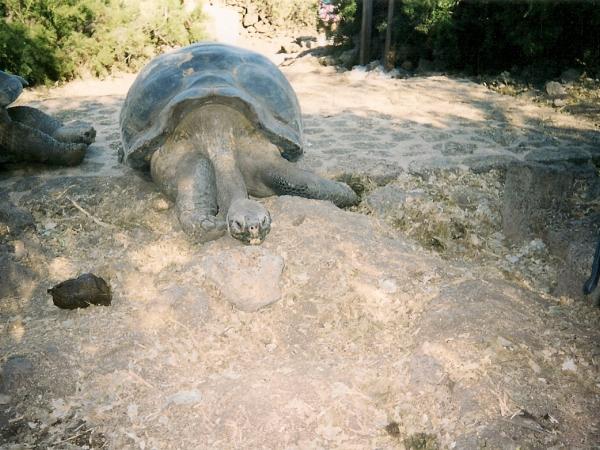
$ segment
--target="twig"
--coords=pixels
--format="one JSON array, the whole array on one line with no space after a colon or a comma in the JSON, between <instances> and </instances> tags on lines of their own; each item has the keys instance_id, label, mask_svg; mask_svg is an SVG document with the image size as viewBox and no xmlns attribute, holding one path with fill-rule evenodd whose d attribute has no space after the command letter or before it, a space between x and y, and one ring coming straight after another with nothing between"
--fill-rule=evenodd
<instances>
[{"instance_id":1,"label":"twig","mask_svg":"<svg viewBox=\"0 0 600 450\"><path fill-rule=\"evenodd\" d=\"M154 389L155 389L155 386L154 386L139 375L131 370L127 370L129 375L133 380L137 381L142 384L149 388Z\"/></svg>"},{"instance_id":2,"label":"twig","mask_svg":"<svg viewBox=\"0 0 600 450\"><path fill-rule=\"evenodd\" d=\"M77 209L83 213L97 224L103 227L104 227L108 228L113 226L102 221L98 218L94 216L87 211L82 207L74 200L68 196L65 197L77 208Z\"/></svg>"},{"instance_id":3,"label":"twig","mask_svg":"<svg viewBox=\"0 0 600 450\"><path fill-rule=\"evenodd\" d=\"M70 441L82 436L89 432L91 433L93 430L92 428L84 430L80 433L77 434L70 437L54 443L54 445L56 445Z\"/></svg>"}]
</instances>

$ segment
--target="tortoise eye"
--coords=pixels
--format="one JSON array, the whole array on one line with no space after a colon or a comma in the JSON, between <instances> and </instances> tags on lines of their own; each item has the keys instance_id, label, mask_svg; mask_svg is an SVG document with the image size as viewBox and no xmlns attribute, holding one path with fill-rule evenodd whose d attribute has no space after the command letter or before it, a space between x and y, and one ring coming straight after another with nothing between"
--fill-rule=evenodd
<instances>
[{"instance_id":1,"label":"tortoise eye","mask_svg":"<svg viewBox=\"0 0 600 450\"><path fill-rule=\"evenodd\" d=\"M234 224L238 231L241 231L243 228L243 224L240 220L236 220L235 219Z\"/></svg>"}]
</instances>

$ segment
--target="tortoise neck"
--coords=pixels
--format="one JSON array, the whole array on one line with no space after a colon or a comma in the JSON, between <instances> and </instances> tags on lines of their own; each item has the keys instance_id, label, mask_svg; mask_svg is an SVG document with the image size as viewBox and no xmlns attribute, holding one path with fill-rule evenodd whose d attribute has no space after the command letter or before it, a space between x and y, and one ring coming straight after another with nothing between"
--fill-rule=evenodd
<instances>
[{"instance_id":1,"label":"tortoise neck","mask_svg":"<svg viewBox=\"0 0 600 450\"><path fill-rule=\"evenodd\" d=\"M206 105L188 113L178 128L186 136L190 136L192 146L210 160L215 171L219 209L225 215L234 201L247 198L247 188L242 174L237 165L237 155L241 141L253 131L253 127L242 113L224 105L214 104L216 105Z\"/></svg>"}]
</instances>

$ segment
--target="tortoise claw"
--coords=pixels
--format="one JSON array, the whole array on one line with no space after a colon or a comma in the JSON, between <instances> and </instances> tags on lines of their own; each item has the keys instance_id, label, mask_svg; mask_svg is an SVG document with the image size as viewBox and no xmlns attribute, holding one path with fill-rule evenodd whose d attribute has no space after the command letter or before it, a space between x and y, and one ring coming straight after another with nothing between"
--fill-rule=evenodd
<instances>
[{"instance_id":1,"label":"tortoise claw","mask_svg":"<svg viewBox=\"0 0 600 450\"><path fill-rule=\"evenodd\" d=\"M184 232L190 236L195 241L202 243L217 239L223 236L227 230L226 223L218 218L213 216L203 215L191 212L181 212L178 218Z\"/></svg>"}]
</instances>

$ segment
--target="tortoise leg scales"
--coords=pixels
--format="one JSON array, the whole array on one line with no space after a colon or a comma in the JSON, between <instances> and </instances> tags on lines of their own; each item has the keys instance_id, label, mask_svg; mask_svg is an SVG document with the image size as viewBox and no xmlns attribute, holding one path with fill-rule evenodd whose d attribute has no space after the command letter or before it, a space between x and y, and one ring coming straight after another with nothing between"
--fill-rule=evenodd
<instances>
[{"instance_id":1,"label":"tortoise leg scales","mask_svg":"<svg viewBox=\"0 0 600 450\"><path fill-rule=\"evenodd\" d=\"M87 123L80 121L75 121L65 125L56 119L35 108L24 106L16 106L7 109L9 115L12 120L39 130L59 141L69 143L77 143L90 144L94 141L96 134L95 129Z\"/></svg>"},{"instance_id":2,"label":"tortoise leg scales","mask_svg":"<svg viewBox=\"0 0 600 450\"><path fill-rule=\"evenodd\" d=\"M278 195L289 195L322 200L329 200L339 207L345 207L357 204L359 203L359 197L347 184L323 178L309 171L298 168L294 164L282 159L274 163L266 173L264 183Z\"/></svg>"},{"instance_id":3,"label":"tortoise leg scales","mask_svg":"<svg viewBox=\"0 0 600 450\"><path fill-rule=\"evenodd\" d=\"M165 194L175 200L178 219L185 233L191 236L194 241L205 242L217 239L224 235L226 231L226 224L223 218L218 214L217 187L214 170L211 163L205 158L197 154L191 154L185 155L178 160L174 158L172 153L167 152L163 153L159 150L154 153L151 163L151 171L153 179Z\"/></svg>"},{"instance_id":4,"label":"tortoise leg scales","mask_svg":"<svg viewBox=\"0 0 600 450\"><path fill-rule=\"evenodd\" d=\"M66 143L58 141L40 130L15 121L0 123L0 151L6 153L6 160L14 162L28 161L59 165L73 166L82 162L88 145L81 143Z\"/></svg>"}]
</instances>

